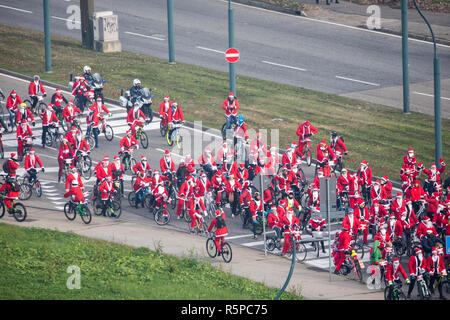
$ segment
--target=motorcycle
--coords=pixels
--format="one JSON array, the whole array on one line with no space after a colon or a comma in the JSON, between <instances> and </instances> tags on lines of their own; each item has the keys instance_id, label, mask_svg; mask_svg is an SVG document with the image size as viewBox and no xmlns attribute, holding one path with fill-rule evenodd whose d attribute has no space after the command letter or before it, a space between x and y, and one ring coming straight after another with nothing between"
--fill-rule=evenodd
<instances>
[{"instance_id":1,"label":"motorcycle","mask_svg":"<svg viewBox=\"0 0 450 320\"><path fill-rule=\"evenodd\" d=\"M90 82L91 89L95 90L94 91L94 98L96 101L97 97L101 97L103 102L103 98L104 100L102 89L103 91L103 84L107 82L101 78L103 77L98 73L94 73L92 77L93 77L93 81Z\"/></svg>"},{"instance_id":2,"label":"motorcycle","mask_svg":"<svg viewBox=\"0 0 450 320\"><path fill-rule=\"evenodd\" d=\"M153 118L153 114L151 106L152 106L152 100L154 97L149 88L144 88L140 90L141 95L140 99L141 103L141 108L148 121L148 122L152 122Z\"/></svg>"}]
</instances>

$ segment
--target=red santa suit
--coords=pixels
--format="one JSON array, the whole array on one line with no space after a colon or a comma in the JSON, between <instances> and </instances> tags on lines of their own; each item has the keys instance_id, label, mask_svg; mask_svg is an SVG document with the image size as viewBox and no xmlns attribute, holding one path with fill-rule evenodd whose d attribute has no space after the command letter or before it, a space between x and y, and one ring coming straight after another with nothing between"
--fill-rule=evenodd
<instances>
[{"instance_id":1,"label":"red santa suit","mask_svg":"<svg viewBox=\"0 0 450 320\"><path fill-rule=\"evenodd\" d=\"M303 158L303 147L308 143L306 139L311 139L306 135L313 135L317 133L318 129L315 127L309 124L309 122L305 121L305 123L299 125L297 129L296 133L299 137L298 146L298 154L302 155Z\"/></svg>"},{"instance_id":2,"label":"red santa suit","mask_svg":"<svg viewBox=\"0 0 450 320\"><path fill-rule=\"evenodd\" d=\"M21 157L23 152L23 147L26 143L27 139L33 137L33 134L30 127L28 123L23 124L22 122L17 128L17 129L18 149L17 147L19 157Z\"/></svg>"},{"instance_id":3,"label":"red santa suit","mask_svg":"<svg viewBox=\"0 0 450 320\"><path fill-rule=\"evenodd\" d=\"M212 220L209 227L208 226L208 230L209 234L211 232L213 228L216 228L215 235L215 239L216 247L217 247L219 251L221 251L222 245L222 244L225 240L225 236L229 235L228 234L228 230L226 225L222 226L219 226L218 221L218 216L220 216L223 220L224 221L226 220L225 213L218 210L216 210L216 217L212 219Z\"/></svg>"},{"instance_id":4,"label":"red santa suit","mask_svg":"<svg viewBox=\"0 0 450 320\"><path fill-rule=\"evenodd\" d=\"M348 231L345 230L340 233L338 245L338 251L336 255L336 270L339 271L343 262L344 262L346 256L345 252L350 250L351 246L350 245L352 238Z\"/></svg>"},{"instance_id":5,"label":"red santa suit","mask_svg":"<svg viewBox=\"0 0 450 320\"><path fill-rule=\"evenodd\" d=\"M295 229L299 226L299 219L294 215L292 211L288 211L287 214L282 217L282 222L284 230L284 235L285 239L282 251L283 254L286 254L290 248L291 248L292 244L291 238ZM298 240L300 239L295 239Z\"/></svg>"},{"instance_id":6,"label":"red santa suit","mask_svg":"<svg viewBox=\"0 0 450 320\"><path fill-rule=\"evenodd\" d=\"M6 108L14 112L17 110L18 106L18 105L22 103L22 100L19 95L17 95L15 90L13 89L7 99L6 106ZM12 94L16 94L16 97L14 98L13 99Z\"/></svg>"},{"instance_id":7,"label":"red santa suit","mask_svg":"<svg viewBox=\"0 0 450 320\"><path fill-rule=\"evenodd\" d=\"M36 169L37 169L37 165L39 165L39 167L43 168L44 166L40 158L35 154L34 155L28 154L25 158L25 170Z\"/></svg>"},{"instance_id":8,"label":"red santa suit","mask_svg":"<svg viewBox=\"0 0 450 320\"><path fill-rule=\"evenodd\" d=\"M347 214L343 220L342 224L342 228L345 229L349 230L350 235L356 235L359 227L359 220L356 216L355 214Z\"/></svg>"},{"instance_id":9,"label":"red santa suit","mask_svg":"<svg viewBox=\"0 0 450 320\"><path fill-rule=\"evenodd\" d=\"M235 116L237 115L237 111L239 108L240 107L237 99L235 98L234 98L231 100L228 98L224 100L222 107L225 112L226 116L234 115Z\"/></svg>"},{"instance_id":10,"label":"red santa suit","mask_svg":"<svg viewBox=\"0 0 450 320\"><path fill-rule=\"evenodd\" d=\"M132 132L132 136L135 137L135 131L136 126L138 126L143 125L146 120L146 118L144 114L140 108L131 108L128 113L127 116L127 122L130 127Z\"/></svg>"},{"instance_id":11,"label":"red santa suit","mask_svg":"<svg viewBox=\"0 0 450 320\"><path fill-rule=\"evenodd\" d=\"M419 274L419 270L420 268L422 272L421 273L428 271L428 266L425 257L422 257L422 260L419 260L419 258L417 256L413 255L409 258L408 266L409 268L409 272L410 276L418 276Z\"/></svg>"},{"instance_id":12,"label":"red santa suit","mask_svg":"<svg viewBox=\"0 0 450 320\"><path fill-rule=\"evenodd\" d=\"M225 190L227 181L226 180L221 171L220 170L216 172L211 179L212 187L217 189L216 205L217 204L219 204L222 196L222 194Z\"/></svg>"},{"instance_id":13,"label":"red santa suit","mask_svg":"<svg viewBox=\"0 0 450 320\"><path fill-rule=\"evenodd\" d=\"M68 175L66 179L65 187L65 191L68 192L72 185L72 181L75 180L78 182L78 186L81 188L85 188L81 179L81 175L76 170L75 172L71 171Z\"/></svg>"},{"instance_id":14,"label":"red santa suit","mask_svg":"<svg viewBox=\"0 0 450 320\"><path fill-rule=\"evenodd\" d=\"M121 151L123 152L128 151L126 152L130 152L133 146L134 146L138 147L138 143L134 136L128 137L127 135L123 137L120 142Z\"/></svg>"},{"instance_id":15,"label":"red santa suit","mask_svg":"<svg viewBox=\"0 0 450 320\"><path fill-rule=\"evenodd\" d=\"M86 201L84 197L82 188L79 186L71 186L70 188L64 195L65 198L70 197L71 197L71 201L75 203L79 203L83 204L87 202Z\"/></svg>"},{"instance_id":16,"label":"red santa suit","mask_svg":"<svg viewBox=\"0 0 450 320\"><path fill-rule=\"evenodd\" d=\"M160 160L160 169L163 174L169 171L172 172L176 171L175 170L175 164L171 156L170 155L168 156L164 155Z\"/></svg>"},{"instance_id":17,"label":"red santa suit","mask_svg":"<svg viewBox=\"0 0 450 320\"><path fill-rule=\"evenodd\" d=\"M114 190L114 185L112 181L109 181L105 180L99 185L98 189L101 195L101 199L104 200L108 200Z\"/></svg>"},{"instance_id":18,"label":"red santa suit","mask_svg":"<svg viewBox=\"0 0 450 320\"><path fill-rule=\"evenodd\" d=\"M181 186L179 190L178 197L180 198L178 201L177 211L177 215L180 216L181 215L181 211L185 203L186 203L186 209L189 199L190 198L194 196L194 190L189 181L192 179L187 179Z\"/></svg>"},{"instance_id":19,"label":"red santa suit","mask_svg":"<svg viewBox=\"0 0 450 320\"><path fill-rule=\"evenodd\" d=\"M67 123L71 123L73 122L73 118L78 114L81 114L81 110L75 106L69 103L64 109L63 108L62 114L64 118Z\"/></svg>"},{"instance_id":20,"label":"red santa suit","mask_svg":"<svg viewBox=\"0 0 450 320\"><path fill-rule=\"evenodd\" d=\"M42 81L36 81L38 82L31 81L28 88L28 94L31 96L35 96L39 94L39 93L44 94L46 94L46 91L44 87L41 82Z\"/></svg>"},{"instance_id":21,"label":"red santa suit","mask_svg":"<svg viewBox=\"0 0 450 320\"><path fill-rule=\"evenodd\" d=\"M182 110L181 107L177 106L176 107L173 103L172 105L169 109L168 116L168 123L184 121L184 115Z\"/></svg>"}]
</instances>

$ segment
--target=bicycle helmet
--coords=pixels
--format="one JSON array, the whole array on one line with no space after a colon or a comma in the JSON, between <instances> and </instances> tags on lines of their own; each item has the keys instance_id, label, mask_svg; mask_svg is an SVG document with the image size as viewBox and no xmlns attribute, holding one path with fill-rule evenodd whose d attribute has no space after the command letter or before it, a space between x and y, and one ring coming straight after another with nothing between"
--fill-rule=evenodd
<instances>
[{"instance_id":1,"label":"bicycle helmet","mask_svg":"<svg viewBox=\"0 0 450 320\"><path fill-rule=\"evenodd\" d=\"M337 136L337 132L335 131L331 131L330 133L332 137L336 137Z\"/></svg>"},{"instance_id":2,"label":"bicycle helmet","mask_svg":"<svg viewBox=\"0 0 450 320\"><path fill-rule=\"evenodd\" d=\"M141 81L139 79L135 79L134 78L133 83L134 86L141 85Z\"/></svg>"},{"instance_id":3,"label":"bicycle helmet","mask_svg":"<svg viewBox=\"0 0 450 320\"><path fill-rule=\"evenodd\" d=\"M34 81L39 81L40 79L39 75L34 75L33 79L34 77Z\"/></svg>"},{"instance_id":4,"label":"bicycle helmet","mask_svg":"<svg viewBox=\"0 0 450 320\"><path fill-rule=\"evenodd\" d=\"M241 122L244 122L244 117L242 114L238 116L238 120Z\"/></svg>"}]
</instances>

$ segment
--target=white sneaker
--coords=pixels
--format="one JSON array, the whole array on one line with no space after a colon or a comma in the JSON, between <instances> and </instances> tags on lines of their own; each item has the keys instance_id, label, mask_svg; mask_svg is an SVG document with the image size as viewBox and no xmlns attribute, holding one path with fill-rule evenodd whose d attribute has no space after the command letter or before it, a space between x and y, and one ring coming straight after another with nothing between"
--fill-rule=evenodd
<instances>
[{"instance_id":1,"label":"white sneaker","mask_svg":"<svg viewBox=\"0 0 450 320\"><path fill-rule=\"evenodd\" d=\"M180 220L181 218L178 214L177 216L177 220Z\"/></svg>"}]
</instances>

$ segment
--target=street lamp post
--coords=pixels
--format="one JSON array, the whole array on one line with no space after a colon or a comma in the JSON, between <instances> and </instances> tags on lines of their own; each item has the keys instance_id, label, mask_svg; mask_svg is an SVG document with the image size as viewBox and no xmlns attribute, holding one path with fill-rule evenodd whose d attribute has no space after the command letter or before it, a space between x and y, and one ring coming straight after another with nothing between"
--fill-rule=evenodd
<instances>
[{"instance_id":1,"label":"street lamp post","mask_svg":"<svg viewBox=\"0 0 450 320\"><path fill-rule=\"evenodd\" d=\"M168 37L169 57L169 63L175 63L174 41L174 37L173 16L173 1L171 0L167 0L167 9L168 29Z\"/></svg>"},{"instance_id":2,"label":"street lamp post","mask_svg":"<svg viewBox=\"0 0 450 320\"><path fill-rule=\"evenodd\" d=\"M441 121L441 107L440 72L440 60L437 56L437 48L434 33L432 29L430 24L419 8L417 4L416 0L414 0L414 5L420 15L424 20L428 27L432 36L434 47L434 57L433 61L434 67L434 102L435 124L435 162L437 167L440 168L441 167L439 159L442 158L442 144Z\"/></svg>"},{"instance_id":3,"label":"street lamp post","mask_svg":"<svg viewBox=\"0 0 450 320\"><path fill-rule=\"evenodd\" d=\"M410 105L409 82L408 57L408 8L407 6L408 0L401 0L401 18L402 40L402 58L403 80L403 114L410 114Z\"/></svg>"},{"instance_id":4,"label":"street lamp post","mask_svg":"<svg viewBox=\"0 0 450 320\"><path fill-rule=\"evenodd\" d=\"M49 0L44 0L43 6L44 26L44 35L45 57L45 71L47 72L51 72L51 49L50 28L50 24L49 19L50 21L49 4Z\"/></svg>"}]
</instances>

